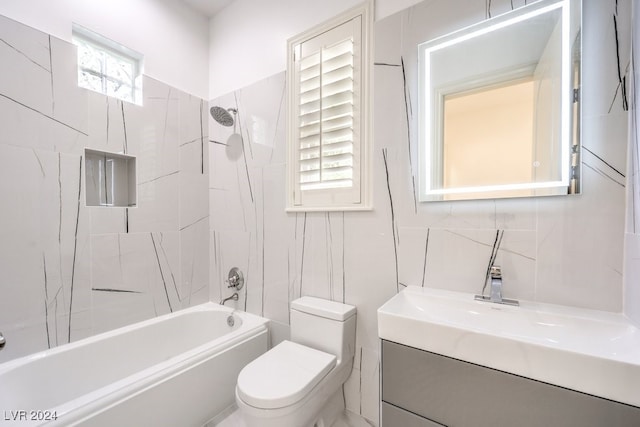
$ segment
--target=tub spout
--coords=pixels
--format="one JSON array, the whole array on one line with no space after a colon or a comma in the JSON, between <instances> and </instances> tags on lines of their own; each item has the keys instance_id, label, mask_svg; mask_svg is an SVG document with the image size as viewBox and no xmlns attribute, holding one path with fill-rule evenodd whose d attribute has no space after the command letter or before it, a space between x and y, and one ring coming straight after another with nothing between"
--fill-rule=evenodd
<instances>
[{"instance_id":1,"label":"tub spout","mask_svg":"<svg viewBox=\"0 0 640 427\"><path fill-rule=\"evenodd\" d=\"M229 297L228 297L221 300L220 305L224 305L228 300L238 301L239 297L238 293L236 292Z\"/></svg>"}]
</instances>

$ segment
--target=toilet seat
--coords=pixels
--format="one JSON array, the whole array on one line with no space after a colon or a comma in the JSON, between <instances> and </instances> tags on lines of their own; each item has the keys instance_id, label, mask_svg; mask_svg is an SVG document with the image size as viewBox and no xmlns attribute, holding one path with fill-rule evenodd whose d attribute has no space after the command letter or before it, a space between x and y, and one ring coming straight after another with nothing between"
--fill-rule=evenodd
<instances>
[{"instance_id":1,"label":"toilet seat","mask_svg":"<svg viewBox=\"0 0 640 427\"><path fill-rule=\"evenodd\" d=\"M284 341L279 344L253 361L243 368L238 377L237 384L237 394L247 404L260 409L272 409L285 407L294 404L306 396L327 374L336 364L336 356L289 341Z\"/></svg>"}]
</instances>

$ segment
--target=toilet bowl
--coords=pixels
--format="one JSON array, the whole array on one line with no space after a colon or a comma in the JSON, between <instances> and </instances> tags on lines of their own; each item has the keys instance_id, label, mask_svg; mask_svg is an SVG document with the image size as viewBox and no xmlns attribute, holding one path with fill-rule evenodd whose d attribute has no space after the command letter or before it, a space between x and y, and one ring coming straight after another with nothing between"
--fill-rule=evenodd
<instances>
[{"instance_id":1,"label":"toilet bowl","mask_svg":"<svg viewBox=\"0 0 640 427\"><path fill-rule=\"evenodd\" d=\"M247 365L239 374L236 387L236 401L247 427L329 427L344 410L344 399L341 387L351 373L355 351L356 307L312 297L303 297L291 303L291 339L282 342Z\"/></svg>"}]
</instances>

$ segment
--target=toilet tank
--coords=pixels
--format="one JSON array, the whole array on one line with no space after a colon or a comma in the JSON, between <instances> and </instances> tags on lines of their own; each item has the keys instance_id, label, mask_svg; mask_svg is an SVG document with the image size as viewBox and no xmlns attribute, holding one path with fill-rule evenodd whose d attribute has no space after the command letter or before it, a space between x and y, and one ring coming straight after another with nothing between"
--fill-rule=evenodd
<instances>
[{"instance_id":1,"label":"toilet tank","mask_svg":"<svg viewBox=\"0 0 640 427\"><path fill-rule=\"evenodd\" d=\"M313 297L306 296L291 302L291 341L296 342L337 356L339 363L343 360L349 361L354 357L355 351L356 307L341 303Z\"/></svg>"}]
</instances>

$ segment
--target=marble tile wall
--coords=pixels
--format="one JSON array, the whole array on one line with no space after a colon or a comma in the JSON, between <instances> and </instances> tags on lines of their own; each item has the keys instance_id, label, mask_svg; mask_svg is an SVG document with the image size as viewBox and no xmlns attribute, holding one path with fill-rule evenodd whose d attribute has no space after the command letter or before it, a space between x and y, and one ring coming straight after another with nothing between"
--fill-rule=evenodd
<instances>
[{"instance_id":1,"label":"marble tile wall","mask_svg":"<svg viewBox=\"0 0 640 427\"><path fill-rule=\"evenodd\" d=\"M0 16L0 198L0 329L8 341L0 356L0 362L209 300L208 189L207 102L149 78L144 78L144 98L142 107L77 88L76 51L73 45ZM137 156L138 208L85 207L84 147Z\"/></svg>"},{"instance_id":2,"label":"marble tile wall","mask_svg":"<svg viewBox=\"0 0 640 427\"><path fill-rule=\"evenodd\" d=\"M638 58L638 46L640 46L640 33L638 25L640 24L640 4L639 0L632 0L632 57L629 84L630 99L628 165L627 210L627 218L625 238L624 294L624 310L626 315L640 327L640 194L640 153L638 124L640 117L640 111L637 104L638 96L640 95L639 76L640 68L636 65Z\"/></svg>"},{"instance_id":3,"label":"marble tile wall","mask_svg":"<svg viewBox=\"0 0 640 427\"><path fill-rule=\"evenodd\" d=\"M506 297L562 304L618 312L623 310L623 254L628 120L620 76L626 78L630 61L630 0L584 1L583 104L583 195L543 198L425 203L415 202L417 136L417 43L508 10L523 5L524 1L449 0L424 2L375 23L373 190L374 210L369 212L285 213L285 72L210 101L210 105L238 108L237 127L227 129L209 120L211 298L215 301L230 294L223 281L230 267L239 266L245 273L247 283L237 307L273 319L280 336L286 336L289 302L301 295L313 295L358 305L357 352L353 374L345 385L346 407L378 425L379 361L376 309L407 284L472 292L480 292L497 230L505 230L496 263L502 266ZM242 136L242 151L233 146L233 132Z\"/></svg>"}]
</instances>

